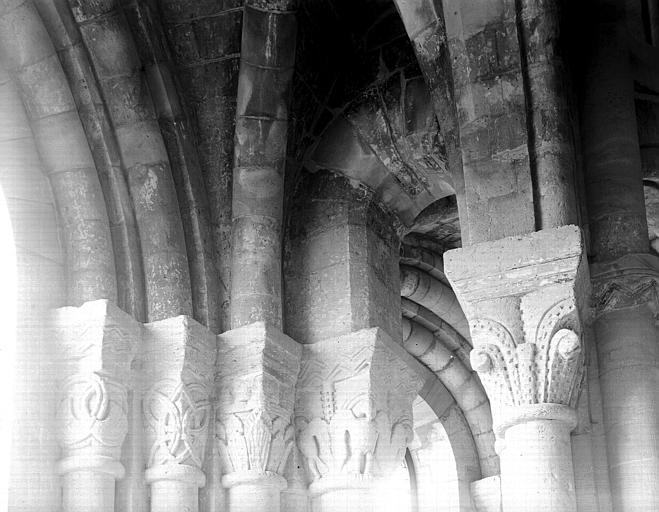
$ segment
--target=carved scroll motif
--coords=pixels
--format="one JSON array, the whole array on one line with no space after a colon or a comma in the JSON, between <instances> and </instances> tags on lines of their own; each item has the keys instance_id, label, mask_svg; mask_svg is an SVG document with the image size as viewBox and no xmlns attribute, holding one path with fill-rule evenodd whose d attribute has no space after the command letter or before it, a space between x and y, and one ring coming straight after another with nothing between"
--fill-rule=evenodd
<instances>
[{"instance_id":1,"label":"carved scroll motif","mask_svg":"<svg viewBox=\"0 0 659 512\"><path fill-rule=\"evenodd\" d=\"M508 329L499 322L489 319L479 319L471 322L471 330L474 347L470 356L472 365L478 372L491 400L503 406L545 403L553 403L575 406L584 370L584 356L579 324L573 300L563 300L553 305L542 317L537 326L525 326L525 332L535 334L517 343Z\"/></svg>"}]
</instances>

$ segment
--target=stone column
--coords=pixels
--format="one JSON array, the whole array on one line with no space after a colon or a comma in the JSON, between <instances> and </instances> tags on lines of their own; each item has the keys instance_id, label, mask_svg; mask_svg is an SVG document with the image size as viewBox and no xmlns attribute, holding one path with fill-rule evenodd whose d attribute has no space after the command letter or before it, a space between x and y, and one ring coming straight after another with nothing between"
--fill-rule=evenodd
<instances>
[{"instance_id":1,"label":"stone column","mask_svg":"<svg viewBox=\"0 0 659 512\"><path fill-rule=\"evenodd\" d=\"M646 253L649 249L641 161L634 96L634 82L631 66L624 15L624 5L617 0L597 0L594 11L595 29L591 37L591 49L585 74L581 124L587 204L589 218L590 240L589 254L592 261L610 261L628 253Z\"/></svg>"},{"instance_id":2,"label":"stone column","mask_svg":"<svg viewBox=\"0 0 659 512\"><path fill-rule=\"evenodd\" d=\"M305 459L310 485L313 512L368 512L378 510L377 495L378 485L403 460L406 448L413 438L412 421L412 403L423 382L407 365L411 357L380 328L371 328L304 346L301 370L296 392L295 421L298 446Z\"/></svg>"},{"instance_id":3,"label":"stone column","mask_svg":"<svg viewBox=\"0 0 659 512\"><path fill-rule=\"evenodd\" d=\"M215 435L222 461L223 470L222 485L227 488L229 512L278 512L280 508L280 494L287 486L284 469L294 446L294 429L292 422L294 390L299 368L301 346L277 329L259 321L224 333L219 336L219 359L221 363L217 377L217 393L218 399L215 429Z\"/></svg>"},{"instance_id":4,"label":"stone column","mask_svg":"<svg viewBox=\"0 0 659 512\"><path fill-rule=\"evenodd\" d=\"M53 319L53 334L58 347L57 353L62 356L59 368L61 397L57 410L59 442L62 449L62 457L57 466L57 471L62 477L62 511L67 512L114 512L115 492L115 481L123 477L125 469L120 462L121 447L128 430L128 412L127 393L132 381L131 366L142 326L107 300L86 303L78 308L69 307L56 310Z\"/></svg>"},{"instance_id":5,"label":"stone column","mask_svg":"<svg viewBox=\"0 0 659 512\"><path fill-rule=\"evenodd\" d=\"M248 0L244 2L243 27L237 100L232 204L231 311L230 315L231 327L235 328L258 321L265 321L280 328L282 323L281 270L281 241L289 102L294 70L297 27L296 14L296 0Z\"/></svg>"},{"instance_id":6,"label":"stone column","mask_svg":"<svg viewBox=\"0 0 659 512\"><path fill-rule=\"evenodd\" d=\"M198 512L198 489L205 485L205 476L201 469L207 439L211 408L209 397L211 391L216 359L216 337L205 327L186 316L181 316L146 324L146 334L142 359L144 382L143 410L146 435L145 453L147 464L145 479L151 487L151 512Z\"/></svg>"},{"instance_id":7,"label":"stone column","mask_svg":"<svg viewBox=\"0 0 659 512\"><path fill-rule=\"evenodd\" d=\"M655 511L659 506L659 402L656 397L659 386L659 351L657 321L659 309L659 257L647 254L625 256L611 263L593 264L592 269L596 320L594 326L599 362L599 373L613 507L614 511Z\"/></svg>"},{"instance_id":8,"label":"stone column","mask_svg":"<svg viewBox=\"0 0 659 512\"><path fill-rule=\"evenodd\" d=\"M593 263L593 280L597 318L594 324L602 399L602 406L613 508L615 512L638 511L649 512L659 509L659 404L657 397L659 366L656 318L657 299L655 286L659 266L656 257L648 254L649 244L634 94L634 81L628 40L629 36L624 3L613 0L598 0L596 24L586 72L582 120L582 132L591 240L590 252Z\"/></svg>"},{"instance_id":9,"label":"stone column","mask_svg":"<svg viewBox=\"0 0 659 512\"><path fill-rule=\"evenodd\" d=\"M445 254L445 270L469 320L474 349L471 353L472 366L479 374L490 400L501 463L502 508L507 512L527 511L542 512L556 511L577 512L570 438L577 419L575 407L584 371L584 352L581 315L589 293L587 264L581 232L573 225L450 251Z\"/></svg>"}]
</instances>

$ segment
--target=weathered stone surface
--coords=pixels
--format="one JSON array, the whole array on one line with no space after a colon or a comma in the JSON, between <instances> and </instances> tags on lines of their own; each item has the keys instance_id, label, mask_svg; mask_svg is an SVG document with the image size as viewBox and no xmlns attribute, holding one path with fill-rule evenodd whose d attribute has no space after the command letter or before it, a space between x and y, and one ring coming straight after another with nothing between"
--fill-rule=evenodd
<instances>
[{"instance_id":1,"label":"weathered stone surface","mask_svg":"<svg viewBox=\"0 0 659 512\"><path fill-rule=\"evenodd\" d=\"M400 299L400 288L398 284L398 238L391 224L392 216L378 206L366 190L353 187L345 178L327 173L317 173L308 180L313 186L310 197L300 204L290 231L290 254L285 271L288 282L286 301L286 327L293 337L304 344L370 327L381 327L395 339L400 338L400 319L396 313Z\"/></svg>"},{"instance_id":2,"label":"weathered stone surface","mask_svg":"<svg viewBox=\"0 0 659 512\"><path fill-rule=\"evenodd\" d=\"M387 474L400 462L413 436L411 410L413 398L424 383L408 365L402 349L382 330L376 328L358 331L348 335L304 346L300 375L296 391L295 422L298 446L306 461L311 493L319 510L332 510L332 502L345 496L365 500L365 507L374 499L369 494L377 480Z\"/></svg>"},{"instance_id":3,"label":"weathered stone surface","mask_svg":"<svg viewBox=\"0 0 659 512\"><path fill-rule=\"evenodd\" d=\"M147 469L145 475L146 482L151 485L151 510L160 512L190 509L197 510L198 488L203 487L206 479L201 469L211 420L211 404L210 399L217 355L217 340L209 330L188 317L180 316L145 325L145 334L141 356L144 395L142 401L145 430L144 450Z\"/></svg>"},{"instance_id":4,"label":"weathered stone surface","mask_svg":"<svg viewBox=\"0 0 659 512\"><path fill-rule=\"evenodd\" d=\"M235 152L232 199L232 216L233 234L232 241L231 326L235 328L257 321L266 321L279 329L282 325L281 282L281 242L280 235L283 218L283 172L286 153L288 109L293 73L297 24L293 2L276 2L249 3L245 9L236 113ZM255 50L264 46L271 48L266 54ZM247 268L242 268L244 256L249 256Z\"/></svg>"},{"instance_id":5,"label":"weathered stone surface","mask_svg":"<svg viewBox=\"0 0 659 512\"><path fill-rule=\"evenodd\" d=\"M114 510L114 480L124 477L124 467L119 461L122 444L128 431L128 393L136 382L132 367L141 335L141 325L107 301L88 302L79 308L63 308L55 311L52 320L53 337L58 347L61 380L58 384L61 396L57 411L60 444L62 448L62 457L56 470L63 476L63 507L70 510L82 510L90 506L109 512Z\"/></svg>"},{"instance_id":6,"label":"weathered stone surface","mask_svg":"<svg viewBox=\"0 0 659 512\"><path fill-rule=\"evenodd\" d=\"M463 249L450 251L445 254L445 271L469 320L472 340L471 365L479 374L491 403L495 431L502 440L498 449L501 459L502 498L505 511L521 511L530 506L535 510L548 511L558 507L562 510L577 511L569 434L577 424L575 408L584 374L585 345L583 341L583 321L588 303L589 279L581 230L575 226L567 226L559 229L546 230L520 237L479 244Z\"/></svg>"},{"instance_id":7,"label":"weathered stone surface","mask_svg":"<svg viewBox=\"0 0 659 512\"><path fill-rule=\"evenodd\" d=\"M263 323L256 323L225 332L219 336L219 360L224 362L217 374L217 396L214 443L219 451L224 474L222 481L227 491L230 510L244 511L253 510L279 510L280 491L286 488L285 470L295 446L294 429L292 418L296 383L300 365L301 346L276 328Z\"/></svg>"}]
</instances>

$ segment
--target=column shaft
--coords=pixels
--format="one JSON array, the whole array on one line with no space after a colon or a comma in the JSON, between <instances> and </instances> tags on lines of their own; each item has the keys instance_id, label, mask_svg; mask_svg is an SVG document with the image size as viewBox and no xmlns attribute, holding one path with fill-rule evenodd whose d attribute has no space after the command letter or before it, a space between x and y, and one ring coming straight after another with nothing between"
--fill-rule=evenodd
<instances>
[{"instance_id":1,"label":"column shaft","mask_svg":"<svg viewBox=\"0 0 659 512\"><path fill-rule=\"evenodd\" d=\"M625 26L623 21L607 21L598 23L593 39L593 51L589 58L583 98L582 133L590 233L590 253L592 261L609 261L629 253L647 253L649 244L641 170L641 161L634 101L633 81Z\"/></svg>"},{"instance_id":2,"label":"column shaft","mask_svg":"<svg viewBox=\"0 0 659 512\"><path fill-rule=\"evenodd\" d=\"M447 252L445 256L445 271L469 320L473 349L470 356L472 366L478 373L490 400L495 431L501 441L498 448L501 459L501 497L504 512L577 512L570 434L577 424L576 404L584 374L585 355L581 314L589 294L587 263L582 234L575 225L560 228L540 231L521 237L513 237ZM481 500L481 504L496 504L496 500Z\"/></svg>"},{"instance_id":3,"label":"column shaft","mask_svg":"<svg viewBox=\"0 0 659 512\"><path fill-rule=\"evenodd\" d=\"M613 505L615 511L650 511L659 509L659 443L657 437L659 430L659 404L656 397L659 386L659 347L652 313L646 305L634 308L611 312L599 318L595 326L595 332L597 337L600 369L600 381L603 399L603 408Z\"/></svg>"},{"instance_id":4,"label":"column shaft","mask_svg":"<svg viewBox=\"0 0 659 512\"><path fill-rule=\"evenodd\" d=\"M508 428L505 434L505 447L500 454L502 473L502 489L503 507L506 512L577 512L570 434L575 425L556 419L539 419L522 423Z\"/></svg>"},{"instance_id":5,"label":"column shaft","mask_svg":"<svg viewBox=\"0 0 659 512\"><path fill-rule=\"evenodd\" d=\"M289 98L295 59L295 45L297 26L295 11L295 0L279 1L248 0L245 6L238 90L233 185L233 235L231 285L231 327L236 328L259 321L265 321L281 329L282 323L281 282L281 232L283 208L284 171L286 156Z\"/></svg>"},{"instance_id":6,"label":"column shaft","mask_svg":"<svg viewBox=\"0 0 659 512\"><path fill-rule=\"evenodd\" d=\"M280 494L282 489L287 485L284 479L277 479L265 477L254 481L233 486L228 491L228 502L230 512L280 512Z\"/></svg>"},{"instance_id":7,"label":"column shaft","mask_svg":"<svg viewBox=\"0 0 659 512\"><path fill-rule=\"evenodd\" d=\"M110 474L91 471L79 471L64 475L63 480L62 511L67 512L114 512L115 496L115 476Z\"/></svg>"},{"instance_id":8,"label":"column shaft","mask_svg":"<svg viewBox=\"0 0 659 512\"><path fill-rule=\"evenodd\" d=\"M372 490L368 488L357 488L351 489L339 489L320 495L313 503L312 512L376 512L375 503Z\"/></svg>"},{"instance_id":9,"label":"column shaft","mask_svg":"<svg viewBox=\"0 0 659 512\"><path fill-rule=\"evenodd\" d=\"M634 100L634 86L627 40L629 35L623 6L609 0L601 0L599 7L600 20L596 27L586 78L582 126L589 217L590 223L592 260L598 263L593 269L598 317L594 326L598 347L603 413L614 512L631 510L648 511L659 509L659 437L659 409L656 394L659 372L656 343L657 333L653 316L644 303L654 300L644 295L644 287L651 286L658 274L648 258L637 254L649 252L649 245Z\"/></svg>"},{"instance_id":10,"label":"column shaft","mask_svg":"<svg viewBox=\"0 0 659 512\"><path fill-rule=\"evenodd\" d=\"M170 480L160 480L152 483L151 488L151 512L178 512L182 511L189 512L198 512L198 485L195 483L189 483L184 481Z\"/></svg>"}]
</instances>

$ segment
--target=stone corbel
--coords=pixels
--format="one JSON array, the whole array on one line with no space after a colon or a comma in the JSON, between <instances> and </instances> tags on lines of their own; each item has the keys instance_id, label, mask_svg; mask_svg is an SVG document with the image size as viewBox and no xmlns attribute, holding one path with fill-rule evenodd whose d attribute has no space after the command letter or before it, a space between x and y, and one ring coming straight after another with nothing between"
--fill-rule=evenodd
<instances>
[{"instance_id":1,"label":"stone corbel","mask_svg":"<svg viewBox=\"0 0 659 512\"><path fill-rule=\"evenodd\" d=\"M201 469L211 420L211 406L210 399L217 352L215 335L203 326L185 315L147 324L146 335L141 357L144 393L142 402L146 435L145 456L147 461L146 480L151 486L151 512L162 512L186 510L198 511L198 488L205 486L205 476Z\"/></svg>"},{"instance_id":2,"label":"stone corbel","mask_svg":"<svg viewBox=\"0 0 659 512\"><path fill-rule=\"evenodd\" d=\"M372 491L380 479L390 473L403 460L406 448L413 438L412 403L423 383L410 366L411 357L382 330L376 328L364 330L304 347L302 363L296 394L295 420L298 446L306 461L308 477L311 482L309 489L316 510L332 510L332 504L340 502L359 510L373 502Z\"/></svg>"},{"instance_id":3,"label":"stone corbel","mask_svg":"<svg viewBox=\"0 0 659 512\"><path fill-rule=\"evenodd\" d=\"M51 322L54 341L58 346L57 353L62 357L58 364L60 397L57 409L58 436L63 455L56 469L63 478L63 510L114 512L115 480L123 477L125 470L120 461L121 448L128 429L127 408L127 393L133 381L131 367L141 334L141 325L106 299L87 303L79 307L68 307L55 310Z\"/></svg>"},{"instance_id":4,"label":"stone corbel","mask_svg":"<svg viewBox=\"0 0 659 512\"><path fill-rule=\"evenodd\" d=\"M218 370L216 391L218 399L216 415L215 439L222 461L224 475L221 482L228 490L229 508L231 512L264 510L273 511L279 510L280 492L287 487L284 471L294 446L294 428L292 422L293 400L300 361L301 346L276 328L260 322L227 331L219 336L219 358L222 363Z\"/></svg>"}]
</instances>

